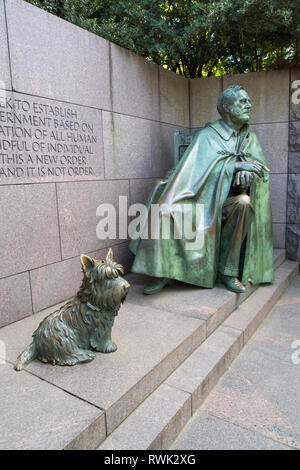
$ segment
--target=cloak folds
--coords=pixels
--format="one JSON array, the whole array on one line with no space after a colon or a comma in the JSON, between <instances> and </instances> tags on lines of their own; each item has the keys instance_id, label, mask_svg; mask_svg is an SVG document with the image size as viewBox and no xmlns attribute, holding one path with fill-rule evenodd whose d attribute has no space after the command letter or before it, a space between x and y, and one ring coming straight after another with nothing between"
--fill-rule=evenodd
<instances>
[{"instance_id":1,"label":"cloak folds","mask_svg":"<svg viewBox=\"0 0 300 470\"><path fill-rule=\"evenodd\" d=\"M131 271L157 277L165 277L209 288L213 287L217 279L222 217L222 208L230 190L234 172L234 164L238 159L249 160L257 160L266 166L266 161L261 147L255 134L245 127L240 134L237 150L230 131L223 126L221 120L207 125L198 132L165 184L158 183L152 192L148 201L148 226L151 226L151 204L166 204L170 207L175 204L192 205L201 204L203 209L203 220L197 229L202 231L203 243L193 249L186 249L191 240L185 238L185 233L181 239L174 237L173 227L171 227L171 238L163 239L161 235L155 239L148 237L146 224L142 225L139 239L131 241L130 249L136 255ZM245 285L249 282L255 284L273 282L274 276L272 257L273 251L273 240L269 190L269 177L266 172L264 178L255 177L250 189L250 196L255 215L247 235L242 281ZM164 212L158 218L159 229L161 234ZM192 220L194 230L198 220L194 211ZM176 220L171 215L171 225L176 225Z\"/></svg>"}]
</instances>

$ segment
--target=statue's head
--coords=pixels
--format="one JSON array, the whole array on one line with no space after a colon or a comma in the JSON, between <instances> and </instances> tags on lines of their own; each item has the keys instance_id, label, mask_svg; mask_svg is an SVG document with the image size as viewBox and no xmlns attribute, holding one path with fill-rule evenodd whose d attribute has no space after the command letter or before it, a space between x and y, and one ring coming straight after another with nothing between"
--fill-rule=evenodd
<instances>
[{"instance_id":1,"label":"statue's head","mask_svg":"<svg viewBox=\"0 0 300 470\"><path fill-rule=\"evenodd\" d=\"M223 91L220 95L218 99L217 107L218 111L221 116L226 122L230 121L234 124L241 126L249 122L250 116L251 102L247 93L243 87L238 85L232 85Z\"/></svg>"}]
</instances>

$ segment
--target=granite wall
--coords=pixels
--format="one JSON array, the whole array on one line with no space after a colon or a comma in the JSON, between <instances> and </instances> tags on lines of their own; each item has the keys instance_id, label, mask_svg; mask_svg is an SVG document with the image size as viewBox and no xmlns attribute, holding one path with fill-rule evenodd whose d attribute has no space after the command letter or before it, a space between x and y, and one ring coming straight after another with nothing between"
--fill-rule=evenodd
<instances>
[{"instance_id":1,"label":"granite wall","mask_svg":"<svg viewBox=\"0 0 300 470\"><path fill-rule=\"evenodd\" d=\"M300 260L300 69L291 70L290 81L290 112L289 137L288 179L287 204L287 220L286 241L286 245L289 258L295 260Z\"/></svg>"},{"instance_id":2,"label":"granite wall","mask_svg":"<svg viewBox=\"0 0 300 470\"><path fill-rule=\"evenodd\" d=\"M156 66L151 66L143 59L99 37L56 17L21 0L0 0L0 195L1 199L0 226L0 326L13 322L74 295L81 282L80 253L102 258L111 245L116 259L128 268L132 262L126 239L99 240L96 235L97 218L95 209L102 203L111 203L118 207L118 196L127 196L129 204L145 201L156 178L163 176L173 163L173 134L176 128L189 130L189 85L187 80Z\"/></svg>"},{"instance_id":3,"label":"granite wall","mask_svg":"<svg viewBox=\"0 0 300 470\"><path fill-rule=\"evenodd\" d=\"M0 266L0 327L13 322L74 295L81 281L80 253L102 258L112 245L116 259L128 268L132 262L127 239L99 240L96 235L97 218L96 209L102 203L111 203L118 208L118 196L127 196L129 204L145 201L156 178L163 176L174 162L173 136L175 129L187 130L203 126L205 122L217 119L216 102L219 92L231 83L244 84L253 100L252 128L258 133L272 171L271 177L275 246L284 248L286 228L289 254L295 257L295 245L299 253L299 216L298 201L294 195L299 193L299 173L297 136L300 111L289 121L289 91L291 78L288 71L283 71L188 80L157 66L151 66L143 59L105 40L20 0L0 0L0 190L1 200L0 223L0 250L2 262ZM290 134L290 150L288 166L288 139ZM286 208L287 192L289 196L288 213Z\"/></svg>"}]
</instances>

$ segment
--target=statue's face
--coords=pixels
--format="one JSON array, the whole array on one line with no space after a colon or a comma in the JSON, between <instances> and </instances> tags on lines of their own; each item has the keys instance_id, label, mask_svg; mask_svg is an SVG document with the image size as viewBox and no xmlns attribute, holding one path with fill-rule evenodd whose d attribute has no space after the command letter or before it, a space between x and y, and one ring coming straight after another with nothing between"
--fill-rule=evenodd
<instances>
[{"instance_id":1,"label":"statue's face","mask_svg":"<svg viewBox=\"0 0 300 470\"><path fill-rule=\"evenodd\" d=\"M250 116L251 102L249 97L245 90L240 90L236 93L236 97L234 101L226 106L226 110L230 117L232 122L239 124L245 124L249 122Z\"/></svg>"}]
</instances>

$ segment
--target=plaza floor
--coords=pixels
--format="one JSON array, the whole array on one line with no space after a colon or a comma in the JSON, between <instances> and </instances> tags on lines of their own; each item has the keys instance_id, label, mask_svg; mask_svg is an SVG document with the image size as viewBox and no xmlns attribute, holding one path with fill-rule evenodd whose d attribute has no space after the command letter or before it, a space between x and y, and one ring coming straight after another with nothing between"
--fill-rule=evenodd
<instances>
[{"instance_id":1,"label":"plaza floor","mask_svg":"<svg viewBox=\"0 0 300 470\"><path fill-rule=\"evenodd\" d=\"M207 449L300 449L300 276L297 276L249 342L241 352L210 394L198 411L189 421L170 449L202 450Z\"/></svg>"}]
</instances>

